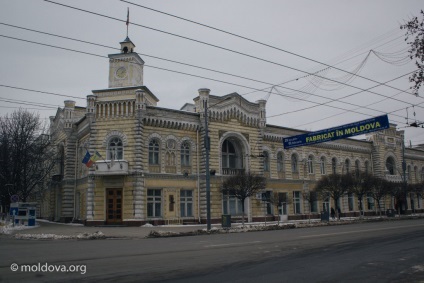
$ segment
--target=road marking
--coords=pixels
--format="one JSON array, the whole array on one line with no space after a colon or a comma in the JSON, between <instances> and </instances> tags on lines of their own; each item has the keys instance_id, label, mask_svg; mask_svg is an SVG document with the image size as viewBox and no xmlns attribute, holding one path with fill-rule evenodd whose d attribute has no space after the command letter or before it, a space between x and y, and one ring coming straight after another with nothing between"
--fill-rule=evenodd
<instances>
[{"instance_id":1,"label":"road marking","mask_svg":"<svg viewBox=\"0 0 424 283\"><path fill-rule=\"evenodd\" d=\"M253 241L251 242L235 243L220 244L212 245L208 245L203 247L218 247L229 246L233 246L249 244L261 243L263 241Z\"/></svg>"},{"instance_id":2,"label":"road marking","mask_svg":"<svg viewBox=\"0 0 424 283\"><path fill-rule=\"evenodd\" d=\"M345 234L358 233L369 232L376 231L389 230L403 228L411 227L424 226L424 224L419 224L417 225L410 225L394 227L378 228L372 229L360 230L344 232L331 233L323 234L310 235L302 236L299 237L303 238L311 238L315 237L332 236Z\"/></svg>"}]
</instances>

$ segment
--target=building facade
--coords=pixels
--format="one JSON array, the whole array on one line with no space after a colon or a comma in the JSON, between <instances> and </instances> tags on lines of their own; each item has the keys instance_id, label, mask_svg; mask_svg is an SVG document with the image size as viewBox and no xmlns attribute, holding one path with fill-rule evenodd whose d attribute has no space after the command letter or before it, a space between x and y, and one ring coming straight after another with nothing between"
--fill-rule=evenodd
<instances>
[{"instance_id":1,"label":"building facade","mask_svg":"<svg viewBox=\"0 0 424 283\"><path fill-rule=\"evenodd\" d=\"M121 44L121 53L109 55L109 85L108 89L94 90L87 97L87 105L83 107L76 106L74 101L67 100L50 121L50 133L57 149L57 167L51 180L48 200L43 206L43 216L60 222L79 221L88 225L128 225L182 223L206 223L205 128L207 122L210 143L210 158L211 218L214 223L220 222L221 214L230 214L236 219L241 216L241 203L232 196L220 193L220 185L225 178L247 170L263 175L267 178L266 194L275 202L264 202L257 196L246 200L246 215L249 221L273 220L281 215L291 219L302 219L310 216L318 217L323 208L330 208L329 199L315 202L311 207L303 197L303 193L312 190L323 174L367 171L395 182L402 182L401 164L405 157L408 182L420 182L424 180L424 150L408 148L403 152L403 131L397 131L395 125L385 130L367 135L364 141L348 139L285 150L282 142L283 138L303 133L304 131L266 124L266 100L251 102L236 93L219 96L211 95L208 88L199 89L192 103L186 103L180 110L166 109L158 106L159 99L143 84L143 68L144 62L136 52L134 43L127 37ZM346 215L359 215L358 201L353 195L347 195L340 200L341 211ZM408 195L408 210L422 210L422 200L419 196ZM82 161L87 151L99 158L89 169ZM376 207L370 197L363 201L367 213L375 213ZM385 198L382 209L394 207L393 199ZM208 107L208 119L205 121L205 107Z\"/></svg>"}]
</instances>

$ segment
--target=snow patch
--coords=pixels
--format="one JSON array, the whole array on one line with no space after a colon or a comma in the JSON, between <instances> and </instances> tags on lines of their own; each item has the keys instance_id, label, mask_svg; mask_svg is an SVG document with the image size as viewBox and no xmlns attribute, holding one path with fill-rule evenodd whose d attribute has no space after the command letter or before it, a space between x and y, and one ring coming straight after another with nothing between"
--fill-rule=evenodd
<instances>
[{"instance_id":1,"label":"snow patch","mask_svg":"<svg viewBox=\"0 0 424 283\"><path fill-rule=\"evenodd\" d=\"M14 237L17 239L33 239L42 240L46 239L53 240L66 240L70 239L87 240L104 239L107 237L100 231L96 231L98 232L90 233L81 233L77 235L68 235L46 234L16 234Z\"/></svg>"},{"instance_id":2,"label":"snow patch","mask_svg":"<svg viewBox=\"0 0 424 283\"><path fill-rule=\"evenodd\" d=\"M8 224L2 223L5 225L1 226L0 227L0 234L4 234L8 235L13 233L15 231L30 229L38 227L39 226L28 226L16 224L15 223L14 227L12 223L6 223Z\"/></svg>"}]
</instances>

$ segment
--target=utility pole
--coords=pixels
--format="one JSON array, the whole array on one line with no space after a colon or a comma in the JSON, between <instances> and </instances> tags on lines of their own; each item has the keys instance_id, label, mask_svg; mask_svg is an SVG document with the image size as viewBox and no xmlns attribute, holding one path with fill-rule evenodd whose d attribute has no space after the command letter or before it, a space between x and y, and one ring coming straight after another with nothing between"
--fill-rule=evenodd
<instances>
[{"instance_id":1,"label":"utility pole","mask_svg":"<svg viewBox=\"0 0 424 283\"><path fill-rule=\"evenodd\" d=\"M403 135L402 146L402 162L403 180L403 191L405 203L404 202L405 211L405 213L408 208L407 199L407 191L406 193L407 187L406 170L405 152L405 140L404 142L405 137Z\"/></svg>"}]
</instances>

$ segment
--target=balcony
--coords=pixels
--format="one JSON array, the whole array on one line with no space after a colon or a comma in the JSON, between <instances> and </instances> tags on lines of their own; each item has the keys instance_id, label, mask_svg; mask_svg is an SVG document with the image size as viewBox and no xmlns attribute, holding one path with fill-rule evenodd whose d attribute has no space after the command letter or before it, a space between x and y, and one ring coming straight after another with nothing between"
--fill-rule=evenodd
<instances>
[{"instance_id":1,"label":"balcony","mask_svg":"<svg viewBox=\"0 0 424 283\"><path fill-rule=\"evenodd\" d=\"M222 170L222 174L225 175L234 175L243 174L245 171L245 169L226 168L223 168Z\"/></svg>"},{"instance_id":2,"label":"balcony","mask_svg":"<svg viewBox=\"0 0 424 283\"><path fill-rule=\"evenodd\" d=\"M386 175L385 178L386 176L386 180L391 182L398 183L403 182L402 176L398 175Z\"/></svg>"},{"instance_id":3,"label":"balcony","mask_svg":"<svg viewBox=\"0 0 424 283\"><path fill-rule=\"evenodd\" d=\"M111 166L111 162L102 160L103 161L96 161L96 175L124 175L128 174L128 161L124 160L115 160L113 166Z\"/></svg>"}]
</instances>

